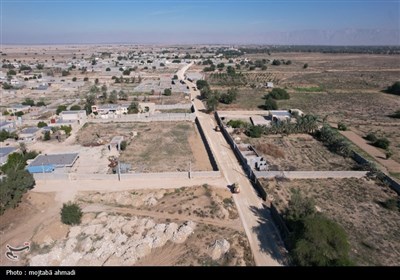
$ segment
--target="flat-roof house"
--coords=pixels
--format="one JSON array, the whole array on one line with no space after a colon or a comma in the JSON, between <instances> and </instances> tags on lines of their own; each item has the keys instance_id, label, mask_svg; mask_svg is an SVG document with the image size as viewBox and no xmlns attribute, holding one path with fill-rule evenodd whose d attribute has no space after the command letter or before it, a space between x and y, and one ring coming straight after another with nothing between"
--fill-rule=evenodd
<instances>
[{"instance_id":1,"label":"flat-roof house","mask_svg":"<svg viewBox=\"0 0 400 280\"><path fill-rule=\"evenodd\" d=\"M93 113L97 113L100 115L113 114L118 115L127 114L128 112L128 106L117 104L106 104L104 105L92 105L92 107L91 108Z\"/></svg>"},{"instance_id":2,"label":"flat-roof house","mask_svg":"<svg viewBox=\"0 0 400 280\"><path fill-rule=\"evenodd\" d=\"M74 121L81 121L86 120L87 117L86 112L85 110L79 110L77 111L64 111L60 112L59 116L63 122Z\"/></svg>"},{"instance_id":3,"label":"flat-roof house","mask_svg":"<svg viewBox=\"0 0 400 280\"><path fill-rule=\"evenodd\" d=\"M274 86L273 82L267 82L266 85L267 88L274 88Z\"/></svg>"},{"instance_id":4,"label":"flat-roof house","mask_svg":"<svg viewBox=\"0 0 400 280\"><path fill-rule=\"evenodd\" d=\"M35 141L40 135L40 129L36 127L27 127L29 128L24 128L18 135L18 139L23 141L28 142Z\"/></svg>"},{"instance_id":5,"label":"flat-roof house","mask_svg":"<svg viewBox=\"0 0 400 280\"><path fill-rule=\"evenodd\" d=\"M26 105L16 104L17 105L12 105L6 108L6 111L10 114L14 114L18 112L22 112L25 113L30 111L31 110L31 106L30 105Z\"/></svg>"},{"instance_id":6,"label":"flat-roof house","mask_svg":"<svg viewBox=\"0 0 400 280\"><path fill-rule=\"evenodd\" d=\"M15 131L15 123L13 122L1 121L0 124L0 131L5 130L9 132L11 132Z\"/></svg>"},{"instance_id":7,"label":"flat-roof house","mask_svg":"<svg viewBox=\"0 0 400 280\"><path fill-rule=\"evenodd\" d=\"M18 149L14 147L0 147L0 165L2 165L6 163L8 159L8 156L12 153Z\"/></svg>"}]
</instances>

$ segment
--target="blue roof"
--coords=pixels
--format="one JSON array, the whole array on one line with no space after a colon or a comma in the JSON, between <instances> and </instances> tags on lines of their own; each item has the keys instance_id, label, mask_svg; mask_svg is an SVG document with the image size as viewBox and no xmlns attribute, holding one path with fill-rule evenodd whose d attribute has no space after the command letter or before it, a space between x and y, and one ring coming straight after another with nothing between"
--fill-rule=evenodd
<instances>
[{"instance_id":1,"label":"blue roof","mask_svg":"<svg viewBox=\"0 0 400 280\"><path fill-rule=\"evenodd\" d=\"M55 169L53 165L44 165L42 166L29 166L25 169L27 169L29 173L48 173L52 172Z\"/></svg>"},{"instance_id":2,"label":"blue roof","mask_svg":"<svg viewBox=\"0 0 400 280\"><path fill-rule=\"evenodd\" d=\"M14 147L1 147L0 150L0 157L6 156L7 155L11 153L17 149Z\"/></svg>"}]
</instances>

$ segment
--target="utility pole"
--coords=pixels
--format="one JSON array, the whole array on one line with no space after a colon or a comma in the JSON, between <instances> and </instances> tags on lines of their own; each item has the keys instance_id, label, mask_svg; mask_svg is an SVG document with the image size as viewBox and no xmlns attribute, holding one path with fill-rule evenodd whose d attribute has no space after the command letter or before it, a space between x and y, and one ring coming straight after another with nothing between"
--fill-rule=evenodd
<instances>
[{"instance_id":1,"label":"utility pole","mask_svg":"<svg viewBox=\"0 0 400 280\"><path fill-rule=\"evenodd\" d=\"M189 162L189 179L191 179L191 159Z\"/></svg>"}]
</instances>

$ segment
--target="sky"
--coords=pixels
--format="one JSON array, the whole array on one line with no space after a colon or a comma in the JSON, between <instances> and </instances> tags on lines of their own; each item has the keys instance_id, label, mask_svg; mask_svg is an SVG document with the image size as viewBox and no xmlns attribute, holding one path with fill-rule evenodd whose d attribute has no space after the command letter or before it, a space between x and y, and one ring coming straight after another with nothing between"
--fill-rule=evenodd
<instances>
[{"instance_id":1,"label":"sky","mask_svg":"<svg viewBox=\"0 0 400 280\"><path fill-rule=\"evenodd\" d=\"M400 45L400 0L335 0L281 1L265 0L221 0L217 1L207 0L144 1L136 0L29 0L25 1L11 0L0 0L1 15L0 44L56 44L101 43L172 44L266 44L337 45Z\"/></svg>"}]
</instances>

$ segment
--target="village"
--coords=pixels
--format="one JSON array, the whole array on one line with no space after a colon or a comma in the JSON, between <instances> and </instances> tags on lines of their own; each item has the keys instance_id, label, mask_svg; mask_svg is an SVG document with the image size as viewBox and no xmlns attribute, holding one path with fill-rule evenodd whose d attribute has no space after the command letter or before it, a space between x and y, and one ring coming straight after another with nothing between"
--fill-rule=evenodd
<instances>
[{"instance_id":1,"label":"village","mask_svg":"<svg viewBox=\"0 0 400 280\"><path fill-rule=\"evenodd\" d=\"M317 108L302 107L304 100L295 99L305 93L327 95L326 90L311 82L297 80L300 72L325 73L323 68L307 69L305 60L290 53L273 53L271 57L252 54L233 46L146 46L125 45L73 46L55 46L3 47L0 80L2 87L2 100L0 117L2 181L6 183L10 164L16 153L25 156L26 164L23 168L34 178L34 185L13 208L7 209L7 203L2 202L1 265L17 264L5 257L6 244L21 244L29 240L32 248L17 265L58 265L290 265L293 229L286 212L293 198L313 200L312 213L321 213L342 226L349 236L351 261L368 265L397 265L390 246L398 246L397 237L390 238L378 249L369 248L374 240L386 235L390 228L386 223L390 218L395 227L400 221L398 211L388 211L385 203L398 203L400 165L397 138L391 138L391 150L372 146L364 138L361 120L351 122L353 116L338 109L328 117ZM360 206L356 193L350 196L338 191L348 185L357 187L358 192L369 192L362 206L368 212L373 210L376 224L382 226L382 232L368 238L360 234L360 226L366 217L364 212L355 214L345 207L336 212L337 204L355 209ZM59 210L67 203L74 203L82 209L82 223L68 226L60 221ZM389 117L376 120L389 129L399 125ZM394 110L400 106L398 98L385 94L385 103L390 103ZM365 257L367 250L377 251L369 259ZM383 138L389 133L378 131L378 136ZM329 186L316 192L318 184ZM325 59L314 57L316 65ZM386 258L376 253L382 249Z\"/></svg>"}]
</instances>

